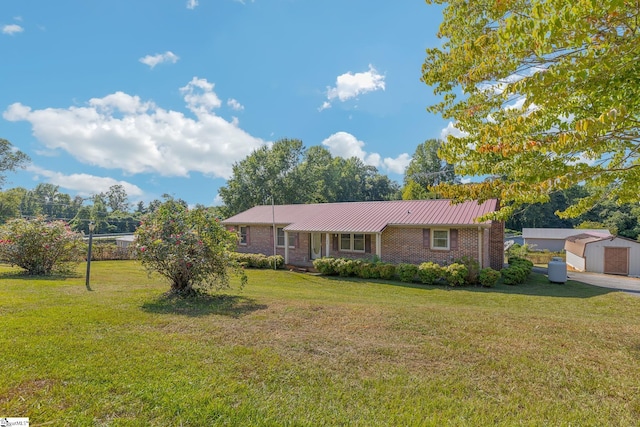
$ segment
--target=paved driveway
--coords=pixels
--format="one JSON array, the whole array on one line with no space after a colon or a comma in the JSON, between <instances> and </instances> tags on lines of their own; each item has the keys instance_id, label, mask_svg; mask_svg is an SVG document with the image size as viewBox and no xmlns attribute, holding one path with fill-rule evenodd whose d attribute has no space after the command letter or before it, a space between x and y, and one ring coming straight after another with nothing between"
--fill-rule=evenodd
<instances>
[{"instance_id":1,"label":"paved driveway","mask_svg":"<svg viewBox=\"0 0 640 427\"><path fill-rule=\"evenodd\" d=\"M567 275L568 279L592 285L616 290L621 291L640 297L640 279L623 276L600 274L596 273L580 272L568 271ZM547 275L547 268L539 267L535 267L534 271Z\"/></svg>"}]
</instances>

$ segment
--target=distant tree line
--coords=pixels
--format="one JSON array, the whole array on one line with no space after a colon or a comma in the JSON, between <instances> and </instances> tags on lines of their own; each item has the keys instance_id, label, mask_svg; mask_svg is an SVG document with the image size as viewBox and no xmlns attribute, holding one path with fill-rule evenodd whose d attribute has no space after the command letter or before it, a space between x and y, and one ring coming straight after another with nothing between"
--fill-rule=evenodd
<instances>
[{"instance_id":1,"label":"distant tree line","mask_svg":"<svg viewBox=\"0 0 640 427\"><path fill-rule=\"evenodd\" d=\"M220 190L223 205L214 207L195 206L207 210L218 218L224 218L261 204L283 204L439 198L432 188L442 183L459 184L461 180L455 173L454 166L443 161L438 154L444 143L433 138L418 145L405 173L402 186L357 157L345 158L332 156L328 150L320 146L304 147L302 141L295 139L282 139L269 146L263 146L233 165L233 174ZM0 225L11 218L43 216L50 220L60 219L69 222L73 230L88 233L88 225L92 220L96 225L95 233L123 233L135 231L144 215L154 211L164 202L157 199L145 204L142 200L133 206L122 184L111 186L108 191L83 198L61 192L59 186L42 182L30 190L20 187L0 191ZM521 205L506 222L506 227L515 230L526 228L607 228L614 234L634 239L640 235L640 206L632 204L618 204L608 199L595 204L590 210L575 218L561 218L555 214L591 196L591 190L579 185L551 194L549 202ZM24 166L29 158L13 149L8 141L0 140L0 185L6 172ZM186 206L186 202L169 195L163 195L163 200L173 200Z\"/></svg>"}]
</instances>

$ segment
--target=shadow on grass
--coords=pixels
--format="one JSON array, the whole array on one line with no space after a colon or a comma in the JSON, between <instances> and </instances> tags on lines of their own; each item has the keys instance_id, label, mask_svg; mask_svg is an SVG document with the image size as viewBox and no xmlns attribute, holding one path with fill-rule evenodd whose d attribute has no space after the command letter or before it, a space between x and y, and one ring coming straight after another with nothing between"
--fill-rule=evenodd
<instances>
[{"instance_id":1,"label":"shadow on grass","mask_svg":"<svg viewBox=\"0 0 640 427\"><path fill-rule=\"evenodd\" d=\"M263 304L258 304L252 299L240 296L199 294L194 296L184 297L164 294L152 301L144 303L141 307L146 312L162 314L176 314L194 317L210 315L220 315L238 318L255 311L268 308Z\"/></svg>"},{"instance_id":2,"label":"shadow on grass","mask_svg":"<svg viewBox=\"0 0 640 427\"><path fill-rule=\"evenodd\" d=\"M471 286L453 287L445 285L426 285L414 282L410 283L390 280L370 279L363 279L350 277L322 276L329 280L349 282L360 282L379 283L387 285L394 286L417 289L433 290L440 289L454 292L459 291L486 293L496 293L513 294L567 298L589 298L604 295L613 292L618 292L617 290L595 286L572 280L568 281L564 284L551 283L545 275L533 272L524 284L516 285L506 285L499 283L494 287L488 288L477 286Z\"/></svg>"},{"instance_id":3,"label":"shadow on grass","mask_svg":"<svg viewBox=\"0 0 640 427\"><path fill-rule=\"evenodd\" d=\"M47 281L56 281L67 280L65 279L84 277L81 275L76 273L64 274L40 275L33 275L29 274L25 271L7 271L3 272L0 272L0 279L30 280Z\"/></svg>"}]
</instances>

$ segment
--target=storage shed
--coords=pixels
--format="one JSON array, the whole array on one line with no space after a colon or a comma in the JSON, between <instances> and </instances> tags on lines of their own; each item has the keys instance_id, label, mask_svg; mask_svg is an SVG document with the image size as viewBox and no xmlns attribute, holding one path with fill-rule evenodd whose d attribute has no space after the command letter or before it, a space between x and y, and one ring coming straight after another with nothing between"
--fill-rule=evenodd
<instances>
[{"instance_id":1,"label":"storage shed","mask_svg":"<svg viewBox=\"0 0 640 427\"><path fill-rule=\"evenodd\" d=\"M565 248L565 238L581 233L587 233L601 236L602 237L611 236L610 232L606 229L582 229L560 228L523 228L522 235L524 243L530 246L532 250L540 251L547 250L551 252L560 252Z\"/></svg>"},{"instance_id":2,"label":"storage shed","mask_svg":"<svg viewBox=\"0 0 640 427\"><path fill-rule=\"evenodd\" d=\"M566 254L566 262L568 266L578 271L582 271L598 273L635 276L640 276L640 242L619 236L611 236L605 237L588 233L583 233L567 237L565 246Z\"/></svg>"}]
</instances>

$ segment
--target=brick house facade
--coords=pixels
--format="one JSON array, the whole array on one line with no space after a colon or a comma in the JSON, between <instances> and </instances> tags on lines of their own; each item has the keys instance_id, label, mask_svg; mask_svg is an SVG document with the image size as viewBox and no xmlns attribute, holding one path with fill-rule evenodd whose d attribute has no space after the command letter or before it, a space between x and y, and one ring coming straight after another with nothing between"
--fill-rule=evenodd
<instances>
[{"instance_id":1,"label":"brick house facade","mask_svg":"<svg viewBox=\"0 0 640 427\"><path fill-rule=\"evenodd\" d=\"M477 260L482 267L489 267L499 270L503 264L504 222L494 221L478 223L475 218L497 209L497 201L480 205L474 202L467 202L466 206L454 205L445 200L424 200L418 201L363 202L305 205L259 206L222 221L228 228L236 230L240 235L238 252L271 255L275 253L284 257L287 264L304 267L312 266L313 259L326 256L365 259L376 257L386 262L419 264L426 261L430 261L445 265L463 257L470 257ZM276 229L274 246L274 224Z\"/></svg>"}]
</instances>

